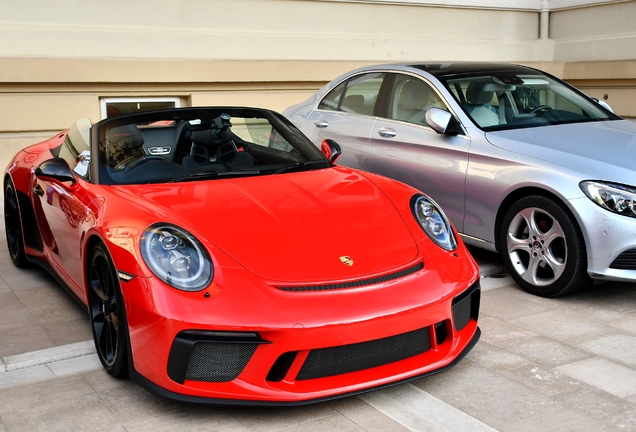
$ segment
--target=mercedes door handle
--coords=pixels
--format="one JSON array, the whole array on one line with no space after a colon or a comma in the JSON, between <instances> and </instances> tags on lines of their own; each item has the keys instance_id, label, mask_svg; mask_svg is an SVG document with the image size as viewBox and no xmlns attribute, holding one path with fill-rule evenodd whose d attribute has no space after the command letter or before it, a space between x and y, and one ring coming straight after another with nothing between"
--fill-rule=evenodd
<instances>
[{"instance_id":1,"label":"mercedes door handle","mask_svg":"<svg viewBox=\"0 0 636 432\"><path fill-rule=\"evenodd\" d=\"M314 122L314 125L318 128L326 128L330 125L329 124L327 121L323 120L318 120Z\"/></svg>"},{"instance_id":2,"label":"mercedes door handle","mask_svg":"<svg viewBox=\"0 0 636 432\"><path fill-rule=\"evenodd\" d=\"M397 132L394 129L390 128L380 128L378 131L378 133L381 137L386 138L392 138L396 136L397 136Z\"/></svg>"}]
</instances>

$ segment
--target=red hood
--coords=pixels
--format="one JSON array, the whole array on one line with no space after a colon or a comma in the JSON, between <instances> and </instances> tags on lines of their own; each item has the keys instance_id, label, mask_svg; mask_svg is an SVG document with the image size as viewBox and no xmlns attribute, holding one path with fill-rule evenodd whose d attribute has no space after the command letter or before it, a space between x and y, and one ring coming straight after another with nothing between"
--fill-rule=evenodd
<instances>
[{"instance_id":1,"label":"red hood","mask_svg":"<svg viewBox=\"0 0 636 432\"><path fill-rule=\"evenodd\" d=\"M358 173L345 168L336 168L290 174L179 183L172 185L138 185L126 187L131 192L149 202L150 206L159 206L177 217L175 223L189 226L250 270L264 278L284 282L309 282L347 279L388 271L412 261L418 252L412 236L399 213L383 192L372 182ZM347 255L354 261L352 266L344 265L339 259Z\"/></svg>"}]
</instances>

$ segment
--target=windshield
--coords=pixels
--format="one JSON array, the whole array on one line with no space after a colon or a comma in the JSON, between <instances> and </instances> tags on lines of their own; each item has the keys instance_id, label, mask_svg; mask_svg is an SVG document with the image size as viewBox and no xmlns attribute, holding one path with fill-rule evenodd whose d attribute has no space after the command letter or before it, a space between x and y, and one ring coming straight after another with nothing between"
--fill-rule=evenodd
<instances>
[{"instance_id":1,"label":"windshield","mask_svg":"<svg viewBox=\"0 0 636 432\"><path fill-rule=\"evenodd\" d=\"M481 129L488 130L497 130L571 123L620 119L589 98L560 81L538 72L532 73L516 74L507 72L496 74L485 73L446 79L445 84L462 108Z\"/></svg>"},{"instance_id":2,"label":"windshield","mask_svg":"<svg viewBox=\"0 0 636 432\"><path fill-rule=\"evenodd\" d=\"M316 147L300 132L280 115L272 111L246 108L183 108L130 115L104 120L98 124L100 184L132 184L188 181L242 176L269 175L330 167L330 163Z\"/></svg>"}]
</instances>

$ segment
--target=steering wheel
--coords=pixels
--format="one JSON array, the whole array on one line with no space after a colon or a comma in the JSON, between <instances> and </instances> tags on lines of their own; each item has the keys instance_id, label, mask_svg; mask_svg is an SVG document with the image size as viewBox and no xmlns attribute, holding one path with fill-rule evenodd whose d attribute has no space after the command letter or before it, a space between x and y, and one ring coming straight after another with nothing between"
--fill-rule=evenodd
<instances>
[{"instance_id":1,"label":"steering wheel","mask_svg":"<svg viewBox=\"0 0 636 432\"><path fill-rule=\"evenodd\" d=\"M118 163L114 168L115 171L123 171L124 174L139 166L143 164L152 160L166 160L163 156L149 155L142 155L140 156L131 156Z\"/></svg>"},{"instance_id":2,"label":"steering wheel","mask_svg":"<svg viewBox=\"0 0 636 432\"><path fill-rule=\"evenodd\" d=\"M530 114L534 114L540 111L542 111L546 112L552 110L553 108L547 105L539 105L530 111Z\"/></svg>"}]
</instances>

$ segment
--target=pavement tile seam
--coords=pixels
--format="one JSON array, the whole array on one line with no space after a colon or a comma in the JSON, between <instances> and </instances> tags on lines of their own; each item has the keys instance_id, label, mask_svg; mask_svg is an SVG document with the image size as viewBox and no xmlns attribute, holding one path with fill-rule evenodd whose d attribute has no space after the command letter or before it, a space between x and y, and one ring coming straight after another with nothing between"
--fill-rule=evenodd
<instances>
[{"instance_id":1,"label":"pavement tile seam","mask_svg":"<svg viewBox=\"0 0 636 432\"><path fill-rule=\"evenodd\" d=\"M394 420L394 419L385 415L371 406L365 403L364 406L353 410L350 410L345 413L339 413L352 421L357 426L366 431L382 430L401 431L408 431L408 429ZM359 397L353 397L352 399L360 400Z\"/></svg>"},{"instance_id":2,"label":"pavement tile seam","mask_svg":"<svg viewBox=\"0 0 636 432\"><path fill-rule=\"evenodd\" d=\"M5 371L11 371L40 365L53 362L91 355L95 353L95 348L92 339L86 341L29 352L7 356L2 358L2 362L4 366Z\"/></svg>"},{"instance_id":3,"label":"pavement tile seam","mask_svg":"<svg viewBox=\"0 0 636 432\"><path fill-rule=\"evenodd\" d=\"M583 349L579 346L574 346L565 344L563 345L578 352L588 353L586 354L590 356L586 359L572 359L572 361L565 363L552 365L552 370L558 373L560 368L566 368L572 363L581 362L597 356L603 354L598 352L598 350L587 350ZM608 397L612 397L614 396L611 392L607 392L606 389L600 388L597 386L581 381L577 380L571 382L577 383L577 387L602 394L604 394ZM507 348L502 348L496 341L489 340L487 343L497 348L506 350L508 352L517 355L524 356L524 354L514 350L519 347L513 346L512 345L510 350ZM504 369L505 370L492 370L499 375L509 376L508 378L514 379L526 387L526 383L516 377L510 375L508 370ZM558 391L552 392L542 392L551 396L549 397L556 397L561 394L568 394L571 390L566 386ZM502 427L502 430L517 430L516 426L522 425L526 420L528 425L532 425L532 417L519 423L515 423L516 427L510 428ZM629 399L625 400L628 404L636 403L636 397L630 395ZM581 416L586 417L588 413L584 410L580 411ZM612 411L620 412L623 408L617 408ZM553 339L554 343L562 344L562 342ZM510 323L504 320L500 322L510 325ZM632 364L623 364L623 366L633 366L633 362ZM550 340L544 336L536 335L540 337ZM487 317L496 320L499 318L493 317ZM467 359L470 361L475 362L475 359ZM592 428L590 429L582 429L585 430L595 430ZM483 317L480 313L480 321ZM610 425L606 421L605 426ZM493 369L491 364L489 369ZM634 406L633 410L636 410L636 406ZM611 353L604 353L609 354L611 359ZM522 431L526 429L518 429ZM541 391L541 389L534 389L537 390ZM613 345L620 345L616 343ZM526 355L524 358L528 358ZM479 362L475 363L479 365ZM533 429L531 428L527 430Z\"/></svg>"},{"instance_id":4,"label":"pavement tile seam","mask_svg":"<svg viewBox=\"0 0 636 432\"><path fill-rule=\"evenodd\" d=\"M595 357L590 359L585 360L558 367L556 370L573 378L586 383L593 387L622 398L626 398L630 396L636 395L636 371L607 359Z\"/></svg>"},{"instance_id":5,"label":"pavement tile seam","mask_svg":"<svg viewBox=\"0 0 636 432\"><path fill-rule=\"evenodd\" d=\"M412 384L406 384L365 394L359 396L362 400L408 429L415 432L424 431L444 431L456 429L475 431L494 431L495 429L471 415L436 397L424 390Z\"/></svg>"},{"instance_id":6,"label":"pavement tile seam","mask_svg":"<svg viewBox=\"0 0 636 432\"><path fill-rule=\"evenodd\" d=\"M590 356L587 359L577 360L561 364L556 364L551 366L538 364L535 359L530 358L522 353L520 353L518 349L514 350L498 345L495 341L492 345L508 354L516 355L532 363L534 368L538 371L541 369L545 375L546 371L545 367L548 366L555 374L562 375L567 375L579 385L588 385L595 389L603 391L604 393L616 395L616 393L608 390L602 386L595 385L594 382L586 379L581 380L579 375L570 375L564 372L574 365L595 359L599 359L598 355L604 354L597 349L581 347L576 347L576 350L585 353ZM503 368L498 372L522 384L527 385L523 378L510 373L510 369ZM636 373L633 368L633 364L627 364L619 359L612 358L611 354L605 354L618 366L622 366ZM569 391L567 388L556 392L543 391L539 388L534 389L550 396L553 396L562 392ZM561 343L560 341L541 336L556 343ZM620 397L630 396L636 393L636 387L632 393ZM519 348L514 345L513 348Z\"/></svg>"}]
</instances>

